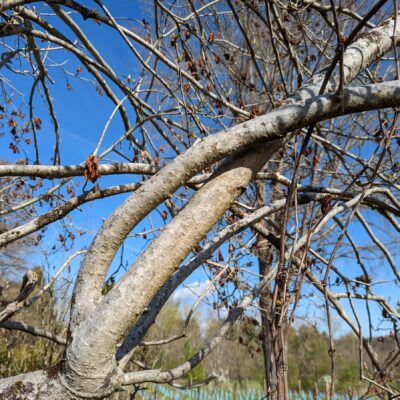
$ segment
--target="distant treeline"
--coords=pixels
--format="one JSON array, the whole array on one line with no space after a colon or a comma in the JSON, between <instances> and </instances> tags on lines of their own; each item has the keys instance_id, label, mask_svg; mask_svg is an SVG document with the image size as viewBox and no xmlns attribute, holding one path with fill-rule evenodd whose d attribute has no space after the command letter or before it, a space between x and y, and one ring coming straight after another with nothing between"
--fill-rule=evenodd
<instances>
[{"instance_id":1,"label":"distant treeline","mask_svg":"<svg viewBox=\"0 0 400 400\"><path fill-rule=\"evenodd\" d=\"M212 372L220 377L220 387L228 387L236 384L242 387L263 387L264 371L261 345L262 333L257 319L245 316L226 339L226 341L200 365L195 368L181 383L188 384L195 383L203 380ZM328 353L329 340L327 335L313 326L304 324L296 329L292 328L289 336L288 371L290 389L296 391L324 391L326 383L330 376L330 357ZM0 329L0 378L6 376L48 367L58 361L62 355L63 347L46 339L38 338L22 332ZM138 368L138 364L150 367L170 368L189 358L218 327L219 322L212 318L205 319L194 314L186 330L186 336L164 346L139 346L133 359L138 362L130 365L131 370ZM359 344L354 335L349 333L335 340L335 392L352 396L358 394L366 385L360 381ZM23 314L24 320L36 327L46 329L60 335L65 335L65 324L60 320L59 303L55 292L51 292ZM178 304L170 302L164 309L147 335L146 341L158 340L169 338L182 332L185 322L185 316ZM383 359L394 347L394 337L389 336L375 339L378 350L378 357ZM11 282L8 290L3 293L2 301L3 305L18 292L19 284ZM364 363L363 367L365 373L372 367Z\"/></svg>"}]
</instances>

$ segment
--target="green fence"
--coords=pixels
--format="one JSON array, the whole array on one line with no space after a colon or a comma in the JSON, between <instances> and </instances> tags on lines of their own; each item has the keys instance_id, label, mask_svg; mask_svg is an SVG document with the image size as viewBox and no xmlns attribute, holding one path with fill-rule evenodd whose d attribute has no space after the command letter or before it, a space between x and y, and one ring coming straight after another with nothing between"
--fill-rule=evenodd
<instances>
[{"instance_id":1,"label":"green fence","mask_svg":"<svg viewBox=\"0 0 400 400\"><path fill-rule=\"evenodd\" d=\"M260 400L265 399L265 393L260 389L250 389L246 390L242 389L214 389L204 388L185 390L178 390L170 387L158 386L150 386L145 389L140 391L136 397L136 398L146 400L162 400L166 399L181 400ZM290 395L291 400L325 400L325 394L321 393L316 396L313 392L300 392L291 392ZM339 395L335 395L332 400L348 400L349 396ZM353 396L351 400L357 400L357 396Z\"/></svg>"}]
</instances>

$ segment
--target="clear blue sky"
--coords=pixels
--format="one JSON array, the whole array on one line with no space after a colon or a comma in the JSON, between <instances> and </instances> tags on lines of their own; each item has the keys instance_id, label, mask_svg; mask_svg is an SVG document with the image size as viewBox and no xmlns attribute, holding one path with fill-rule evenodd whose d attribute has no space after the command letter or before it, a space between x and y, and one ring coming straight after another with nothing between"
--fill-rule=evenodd
<instances>
[{"instance_id":1,"label":"clear blue sky","mask_svg":"<svg viewBox=\"0 0 400 400\"><path fill-rule=\"evenodd\" d=\"M61 144L61 160L64 165L82 163L94 151L98 139L114 107L106 96L100 96L92 84L84 80L91 77L85 70L80 74L83 80L71 76L67 77L59 67L50 67L49 72L55 84L49 84L60 126ZM137 77L140 66L131 52L123 45L120 37L113 31L97 24L90 20L85 22L78 16L76 20L85 31L88 36L100 50L106 61L114 68L118 75ZM71 213L74 226L87 232L83 237L78 235L74 245L70 252L88 245L103 221L127 195L121 195L85 205ZM46 109L36 93L34 115L41 118L43 125L38 135L42 164L50 164L54 142L53 128ZM123 17L127 15L133 16L131 24L139 26L144 17L152 24L151 13L144 9L141 2L109 1L105 3L114 14ZM125 261L130 265L146 244L145 240L129 239L125 247ZM110 126L100 151L105 149L118 138L124 129L117 115ZM71 55L65 56L64 52L51 51L48 56L55 62L66 62L65 67L73 73L81 64ZM7 129L3 129L5 134L0 139L0 158L14 162L16 158L22 158L23 154L13 155L8 148L10 137ZM98 181L101 188L117 184L138 181L138 176L104 176ZM55 242L58 246L57 236L61 229L59 222L48 227L41 248L51 249ZM395 285L386 283L373 287L376 294L390 295L393 306L399 299L399 292ZM1 73L11 79L16 88L28 94L33 78L20 76L15 81L15 76L3 69ZM364 232L358 225L354 225L350 230L360 246L367 243L367 237ZM354 259L342 259L338 264L345 269L354 270L354 275L361 275ZM64 252L59 252L51 256L51 263L57 267L68 256ZM200 269L190 277L187 283L202 282L207 278ZM39 251L28 259L29 264L41 263L42 257ZM382 272L381 264L373 268L384 282L390 275ZM360 309L363 323L366 324L366 314L362 301L354 301ZM15 94L15 107L22 106L25 113L28 97L24 98L25 106ZM27 155L31 163L34 157L33 146L25 146L28 150ZM303 312L312 305L313 301L305 301L298 311ZM148 228L147 219L136 228L137 232ZM122 161L114 153L105 162ZM157 213L153 213L152 217L156 225L162 222ZM76 274L80 262L74 260L72 274ZM136 120L131 108L127 107L132 122ZM84 181L80 178L81 186L75 189L78 195L81 191ZM56 26L64 32L69 32L55 20ZM371 304L372 313L377 313L377 307ZM114 268L119 262L119 253L114 263ZM351 315L350 307L345 305L346 312ZM321 315L320 311L315 306L312 310ZM40 211L46 211L45 205ZM67 81L71 85L69 91ZM396 259L399 261L397 249ZM386 264L385 271L389 270Z\"/></svg>"}]
</instances>

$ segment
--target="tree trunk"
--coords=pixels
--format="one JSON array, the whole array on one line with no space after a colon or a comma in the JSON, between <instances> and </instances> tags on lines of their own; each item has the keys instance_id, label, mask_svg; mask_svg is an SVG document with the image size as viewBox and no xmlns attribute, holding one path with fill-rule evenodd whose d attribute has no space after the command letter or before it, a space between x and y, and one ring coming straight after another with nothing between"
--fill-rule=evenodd
<instances>
[{"instance_id":1,"label":"tree trunk","mask_svg":"<svg viewBox=\"0 0 400 400\"><path fill-rule=\"evenodd\" d=\"M259 301L261 313L262 339L266 388L266 394L269 398L273 398L277 395L276 364L276 360L272 338L271 319L270 309L271 311L271 291L269 287L267 287L260 293L260 301ZM259 236L258 235L256 244L257 249L260 279L269 272L273 255L271 245L267 245L266 240Z\"/></svg>"},{"instance_id":2,"label":"tree trunk","mask_svg":"<svg viewBox=\"0 0 400 400\"><path fill-rule=\"evenodd\" d=\"M284 334L285 330L276 326L276 321L271 317L272 295L271 289L268 285L261 293L259 302L261 315L262 337L262 343L265 373L266 393L268 399L288 399L287 359L287 336ZM260 235L258 235L256 242L260 279L267 275L270 271L273 260L273 245ZM261 207L265 205L265 184L262 182L257 182L256 186L257 190L257 198L258 206ZM276 184L272 184L271 193L271 203L280 197ZM282 160L282 151L277 156L277 167L275 172L279 173L281 170L281 165L279 161ZM279 215L274 214L271 218L275 221ZM259 223L265 226L265 220Z\"/></svg>"},{"instance_id":3,"label":"tree trunk","mask_svg":"<svg viewBox=\"0 0 400 400\"><path fill-rule=\"evenodd\" d=\"M40 371L28 373L0 380L0 391L2 400L52 400L56 399L77 400L80 398L74 396L65 389L58 378L52 378L52 370Z\"/></svg>"}]
</instances>

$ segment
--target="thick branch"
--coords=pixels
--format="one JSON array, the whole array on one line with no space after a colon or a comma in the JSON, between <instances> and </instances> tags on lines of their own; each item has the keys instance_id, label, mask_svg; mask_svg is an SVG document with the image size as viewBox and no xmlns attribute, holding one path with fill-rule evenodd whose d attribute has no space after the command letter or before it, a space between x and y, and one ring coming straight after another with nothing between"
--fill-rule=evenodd
<instances>
[{"instance_id":1,"label":"thick branch","mask_svg":"<svg viewBox=\"0 0 400 400\"><path fill-rule=\"evenodd\" d=\"M91 248L82 265L73 297L85 296L85 301L76 301L76 308L72 310L72 327L76 325L88 315L101 298L101 287L109 266L123 240L129 233L148 213L174 193L179 187L200 171L225 157L243 150L258 142L277 139L296 129L333 117L350 113L386 107L395 107L399 105L399 84L395 82L343 90L343 98L333 94L316 97L325 75L324 70L290 100L292 104L236 126L223 132L205 138L177 157L157 174L146 182L136 193L125 201L105 222L93 241ZM347 48L344 57L344 83L350 82L364 68L390 50L393 44L394 20L389 20ZM336 77L332 76L326 90L335 90Z\"/></svg>"},{"instance_id":2,"label":"thick branch","mask_svg":"<svg viewBox=\"0 0 400 400\"><path fill-rule=\"evenodd\" d=\"M72 369L71 374L72 378L78 372L82 365L82 361L91 358L90 354L96 353L94 363L107 374L110 373L110 354L113 354L115 348L146 309L152 299L187 255L207 233L240 194L246 189L248 184L255 175L280 145L279 140L268 147L260 146L256 149L244 153L236 157L229 163L221 168L192 198L189 202L171 222L164 229L143 254L115 286L100 302L92 313L91 317L79 325L73 333L75 338L67 349L68 367ZM78 340L85 336L85 341ZM124 306L120 307L122 299Z\"/></svg>"}]
</instances>

